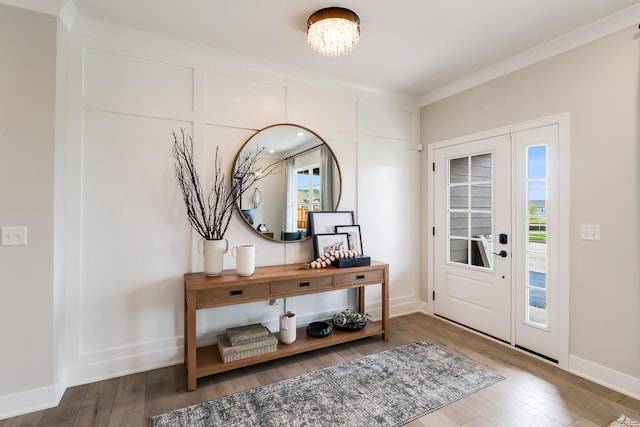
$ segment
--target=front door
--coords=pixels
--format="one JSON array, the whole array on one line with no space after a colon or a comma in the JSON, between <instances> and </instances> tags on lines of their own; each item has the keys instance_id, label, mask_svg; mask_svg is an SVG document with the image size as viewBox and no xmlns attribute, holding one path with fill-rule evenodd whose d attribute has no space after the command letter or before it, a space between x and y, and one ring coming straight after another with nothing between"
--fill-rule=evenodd
<instances>
[{"instance_id":1,"label":"front door","mask_svg":"<svg viewBox=\"0 0 640 427\"><path fill-rule=\"evenodd\" d=\"M511 276L511 152L509 135L504 135L442 148L434 150L435 169L434 226L435 284L434 289L434 310L435 314L470 327L504 341L511 342L511 301L512 297Z\"/></svg>"},{"instance_id":2,"label":"front door","mask_svg":"<svg viewBox=\"0 0 640 427\"><path fill-rule=\"evenodd\" d=\"M439 144L433 150L434 167L432 193L433 213L433 305L435 314L555 361L566 358L560 351L563 322L560 313L567 308L567 291L561 289L560 243L561 239L559 183L559 127L558 123L532 127L477 139L467 138Z\"/></svg>"}]
</instances>

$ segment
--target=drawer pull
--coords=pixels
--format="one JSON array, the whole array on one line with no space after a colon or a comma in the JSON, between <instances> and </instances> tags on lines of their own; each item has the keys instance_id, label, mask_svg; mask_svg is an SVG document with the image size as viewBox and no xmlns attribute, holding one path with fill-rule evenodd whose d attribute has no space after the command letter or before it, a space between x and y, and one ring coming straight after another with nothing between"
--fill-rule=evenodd
<instances>
[{"instance_id":1,"label":"drawer pull","mask_svg":"<svg viewBox=\"0 0 640 427\"><path fill-rule=\"evenodd\" d=\"M356 276L356 280L360 280L365 279L365 275L363 273L362 275L358 275Z\"/></svg>"},{"instance_id":2,"label":"drawer pull","mask_svg":"<svg viewBox=\"0 0 640 427\"><path fill-rule=\"evenodd\" d=\"M241 295L243 294L243 290L232 290L234 291L230 291L229 294L230 296L234 296Z\"/></svg>"},{"instance_id":3,"label":"drawer pull","mask_svg":"<svg viewBox=\"0 0 640 427\"><path fill-rule=\"evenodd\" d=\"M311 286L310 282L300 282L299 285L301 287L307 287Z\"/></svg>"}]
</instances>

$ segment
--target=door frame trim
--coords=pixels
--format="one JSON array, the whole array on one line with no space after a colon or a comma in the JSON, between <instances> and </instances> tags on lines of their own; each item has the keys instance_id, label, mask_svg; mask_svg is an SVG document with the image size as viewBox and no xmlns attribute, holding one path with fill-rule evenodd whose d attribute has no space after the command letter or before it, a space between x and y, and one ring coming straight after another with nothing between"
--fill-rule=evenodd
<instances>
[{"instance_id":1,"label":"door frame trim","mask_svg":"<svg viewBox=\"0 0 640 427\"><path fill-rule=\"evenodd\" d=\"M559 226L558 283L564 284L559 290L558 326L559 330L558 357L558 366L562 369L569 371L570 320L570 144L570 113L564 113L554 115L453 138L432 143L427 145L427 165L430 170L435 158L435 149L449 147L473 141L550 125L558 125L558 180ZM427 301L426 305L428 314L434 315L434 302L431 296L435 285L434 237L432 231L434 226L435 214L434 207L435 187L432 170L425 174L427 194L427 201L426 205L427 221L423 237L427 241L426 249L427 273L426 296ZM512 323L516 321L512 317ZM516 327L512 324L512 330Z\"/></svg>"}]
</instances>

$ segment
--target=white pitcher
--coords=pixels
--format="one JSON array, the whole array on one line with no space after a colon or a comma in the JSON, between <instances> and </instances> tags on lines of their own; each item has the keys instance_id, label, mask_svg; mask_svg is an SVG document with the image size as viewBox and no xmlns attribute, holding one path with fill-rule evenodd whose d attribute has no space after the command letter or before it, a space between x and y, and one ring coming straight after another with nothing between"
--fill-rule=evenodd
<instances>
[{"instance_id":1,"label":"white pitcher","mask_svg":"<svg viewBox=\"0 0 640 427\"><path fill-rule=\"evenodd\" d=\"M236 268L238 275L243 276L249 276L253 274L255 270L255 256L259 253L259 249L257 245L253 244L246 245L237 245L232 248L232 255L236 260Z\"/></svg>"},{"instance_id":2,"label":"white pitcher","mask_svg":"<svg viewBox=\"0 0 640 427\"><path fill-rule=\"evenodd\" d=\"M289 344L293 343L296 339L296 321L295 314L289 311L286 312L286 313L280 316L280 339L281 343L285 344Z\"/></svg>"}]
</instances>

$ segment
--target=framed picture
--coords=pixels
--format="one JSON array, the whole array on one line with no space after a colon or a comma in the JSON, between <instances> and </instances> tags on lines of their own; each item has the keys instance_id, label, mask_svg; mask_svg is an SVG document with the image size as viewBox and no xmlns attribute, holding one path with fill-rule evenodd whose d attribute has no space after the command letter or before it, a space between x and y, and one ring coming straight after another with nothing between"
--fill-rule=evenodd
<instances>
[{"instance_id":1,"label":"framed picture","mask_svg":"<svg viewBox=\"0 0 640 427\"><path fill-rule=\"evenodd\" d=\"M320 234L332 234L336 232L335 227L337 225L354 225L354 211L308 211L309 219L309 230L311 235Z\"/></svg>"},{"instance_id":2,"label":"framed picture","mask_svg":"<svg viewBox=\"0 0 640 427\"><path fill-rule=\"evenodd\" d=\"M315 258L317 258L321 255L327 252L335 250L348 250L348 233L332 233L330 234L315 234L314 236Z\"/></svg>"},{"instance_id":3,"label":"framed picture","mask_svg":"<svg viewBox=\"0 0 640 427\"><path fill-rule=\"evenodd\" d=\"M355 251L359 255L364 255L361 236L360 225L337 225L335 228L337 233L347 233L348 237L348 249Z\"/></svg>"}]
</instances>

